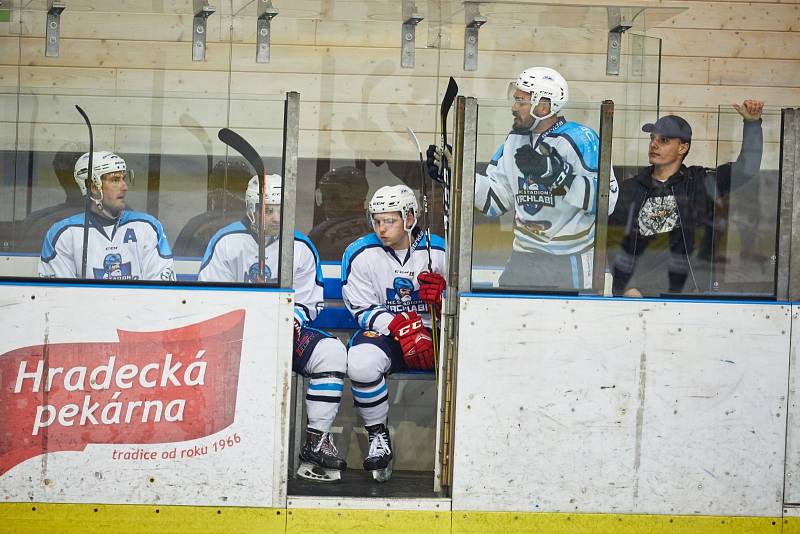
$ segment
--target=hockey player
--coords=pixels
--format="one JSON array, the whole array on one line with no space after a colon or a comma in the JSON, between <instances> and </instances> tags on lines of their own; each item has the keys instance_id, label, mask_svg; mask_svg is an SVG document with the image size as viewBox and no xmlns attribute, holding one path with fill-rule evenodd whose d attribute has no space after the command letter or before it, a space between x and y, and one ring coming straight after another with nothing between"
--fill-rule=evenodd
<instances>
[{"instance_id":1,"label":"hockey player","mask_svg":"<svg viewBox=\"0 0 800 534\"><path fill-rule=\"evenodd\" d=\"M518 288L583 289L591 286L598 186L597 178L599 147L599 137L593 129L560 116L559 112L569 99L568 83L557 71L544 67L532 67L520 73L511 93L513 126L505 141L493 155L484 175L476 174L475 193L475 207L492 218L510 212L515 214L512 253L499 280L500 287ZM438 175L441 158L433 146L428 150L430 174ZM618 192L618 185L612 171L609 194L609 213L613 212Z\"/></svg>"},{"instance_id":2,"label":"hockey player","mask_svg":"<svg viewBox=\"0 0 800 534\"><path fill-rule=\"evenodd\" d=\"M347 369L356 408L368 431L369 451L364 462L364 469L372 472L374 479L382 483L390 478L393 453L387 424L389 406L385 374L412 369L432 370L434 366L434 349L430 333L431 319L429 309L439 307L445 286L445 261L444 240L432 234L430 248L432 269L430 271L425 234L417 225L417 201L412 191L404 185L382 187L373 196L368 206L368 213L374 232L358 239L346 249L342 262L342 292L344 303L361 328L350 341Z\"/></svg>"},{"instance_id":3,"label":"hockey player","mask_svg":"<svg viewBox=\"0 0 800 534\"><path fill-rule=\"evenodd\" d=\"M317 252L311 241L299 232L295 232L293 282L295 293L294 321L295 337L292 367L294 371L310 378L305 400L308 423L305 442L299 454L301 462L297 475L311 481L328 482L340 480L342 470L346 469L346 462L339 458L330 431L340 404L346 370L347 355L343 344L331 334L308 326L323 307L323 280ZM209 242L202 260L198 279L202 281L253 283L258 281L257 212L259 208L259 179L255 176L250 179L245 195L246 216L220 229ZM276 278L279 261L279 244L281 197L281 176L269 174L266 178L265 211L265 281Z\"/></svg>"},{"instance_id":4,"label":"hockey player","mask_svg":"<svg viewBox=\"0 0 800 534\"><path fill-rule=\"evenodd\" d=\"M162 226L158 220L147 214L127 210L125 198L128 187L126 182L128 171L124 160L116 154L106 151L93 153L90 198L91 204L89 215L86 277L92 279L117 280L155 280L168 281L175 280L172 252ZM80 278L82 269L83 243L85 213L80 213L57 222L48 230L43 243L38 269L39 276L54 278ZM87 194L85 182L88 171L89 153L85 153L75 162L74 177L83 195Z\"/></svg>"}]
</instances>

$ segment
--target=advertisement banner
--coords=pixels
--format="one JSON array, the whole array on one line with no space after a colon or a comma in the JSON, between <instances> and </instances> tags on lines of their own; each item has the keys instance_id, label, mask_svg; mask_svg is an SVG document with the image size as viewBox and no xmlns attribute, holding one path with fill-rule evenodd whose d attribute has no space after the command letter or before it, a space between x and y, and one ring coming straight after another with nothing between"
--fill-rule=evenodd
<instances>
[{"instance_id":1,"label":"advertisement banner","mask_svg":"<svg viewBox=\"0 0 800 534\"><path fill-rule=\"evenodd\" d=\"M4 304L0 358L0 500L31 501L267 506L282 498L283 462L284 395L288 395L288 372L291 331L282 337L282 316L291 317L290 299L280 292L126 289L96 287L4 286L0 286L0 304Z\"/></svg>"}]
</instances>

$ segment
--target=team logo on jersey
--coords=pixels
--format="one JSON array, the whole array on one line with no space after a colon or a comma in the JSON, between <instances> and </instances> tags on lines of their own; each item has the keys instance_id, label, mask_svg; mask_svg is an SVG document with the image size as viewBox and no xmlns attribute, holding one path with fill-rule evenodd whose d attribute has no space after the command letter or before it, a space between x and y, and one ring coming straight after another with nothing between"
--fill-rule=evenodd
<instances>
[{"instance_id":1,"label":"team logo on jersey","mask_svg":"<svg viewBox=\"0 0 800 534\"><path fill-rule=\"evenodd\" d=\"M554 148L541 142L533 151L528 144L517 150L525 153L516 159L525 161L524 168L519 168L523 175L518 177L518 192L516 196L516 201L528 214L533 215L540 211L543 207L555 207L555 198L566 194L566 187L570 186L574 177L571 167Z\"/></svg>"},{"instance_id":2,"label":"team logo on jersey","mask_svg":"<svg viewBox=\"0 0 800 534\"><path fill-rule=\"evenodd\" d=\"M110 253L105 256L103 263L103 268L93 268L94 279L117 280L125 280L138 279L138 276L132 276L131 271L131 263L127 262L123 263L121 255L117 253Z\"/></svg>"},{"instance_id":3,"label":"team logo on jersey","mask_svg":"<svg viewBox=\"0 0 800 534\"><path fill-rule=\"evenodd\" d=\"M363 337L374 338L378 338L382 335L380 333L372 330L366 330L362 332Z\"/></svg>"},{"instance_id":4,"label":"team logo on jersey","mask_svg":"<svg viewBox=\"0 0 800 534\"><path fill-rule=\"evenodd\" d=\"M254 283L258 282L258 275L259 271L258 267L258 263L251 264L251 265L246 273L244 273L244 283ZM268 281L272 280L272 276L271 269L266 264L264 267L264 281Z\"/></svg>"},{"instance_id":5,"label":"team logo on jersey","mask_svg":"<svg viewBox=\"0 0 800 534\"><path fill-rule=\"evenodd\" d=\"M418 291L415 291L412 280L401 277L395 277L393 283L393 287L386 290L387 297L385 306L388 310L394 313L413 311L424 312L428 310L426 304L419 299Z\"/></svg>"}]
</instances>

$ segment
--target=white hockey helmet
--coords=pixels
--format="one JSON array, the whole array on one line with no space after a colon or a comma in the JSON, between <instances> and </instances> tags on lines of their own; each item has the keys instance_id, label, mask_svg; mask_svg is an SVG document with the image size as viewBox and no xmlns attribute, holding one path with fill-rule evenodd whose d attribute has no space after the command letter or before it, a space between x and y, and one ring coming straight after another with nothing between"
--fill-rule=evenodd
<instances>
[{"instance_id":1,"label":"white hockey helmet","mask_svg":"<svg viewBox=\"0 0 800 534\"><path fill-rule=\"evenodd\" d=\"M568 84L562 75L553 69L545 67L533 67L523 71L519 76L516 82L516 88L531 95L531 114L535 119L543 120L557 113L568 102L569 96ZM538 105L542 98L548 98L550 102L550 114L541 117L534 115L533 110Z\"/></svg>"},{"instance_id":2,"label":"white hockey helmet","mask_svg":"<svg viewBox=\"0 0 800 534\"><path fill-rule=\"evenodd\" d=\"M383 186L376 191L369 203L368 208L368 213L370 220L370 224L372 224L372 216L379 213L400 212L402 216L405 230L409 233L417 223L418 203L413 191L405 185L396 185L394 186ZM409 213L413 214L413 223L409 226L405 226Z\"/></svg>"},{"instance_id":3,"label":"white hockey helmet","mask_svg":"<svg viewBox=\"0 0 800 534\"><path fill-rule=\"evenodd\" d=\"M127 174L126 162L120 156L108 151L99 151L93 153L92 164L92 181L99 191L102 189L102 176L108 173L121 171ZM87 152L80 157L75 164L74 171L74 178L84 196L87 192L85 182L87 177L89 160L89 153Z\"/></svg>"},{"instance_id":4,"label":"white hockey helmet","mask_svg":"<svg viewBox=\"0 0 800 534\"><path fill-rule=\"evenodd\" d=\"M247 216L251 223L255 226L257 218L256 212L259 202L259 176L253 176L248 183L245 195L246 210ZM279 174L266 175L265 186L265 205L281 205L282 178Z\"/></svg>"}]
</instances>

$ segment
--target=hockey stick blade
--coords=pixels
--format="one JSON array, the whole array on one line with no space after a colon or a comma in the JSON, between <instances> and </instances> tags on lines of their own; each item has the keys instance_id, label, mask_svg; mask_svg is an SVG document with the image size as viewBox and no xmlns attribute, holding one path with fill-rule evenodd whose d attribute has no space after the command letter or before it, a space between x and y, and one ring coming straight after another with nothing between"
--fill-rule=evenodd
<instances>
[{"instance_id":1,"label":"hockey stick blade","mask_svg":"<svg viewBox=\"0 0 800 534\"><path fill-rule=\"evenodd\" d=\"M262 178L265 174L265 170L263 161L254 147L241 136L235 132L227 128L221 128L218 133L218 139L241 154L255 170L255 174Z\"/></svg>"},{"instance_id":2,"label":"hockey stick blade","mask_svg":"<svg viewBox=\"0 0 800 534\"><path fill-rule=\"evenodd\" d=\"M409 137L415 145L417 149L417 152L422 153L422 151L418 138L414 132L410 127L407 127L407 133Z\"/></svg>"},{"instance_id":3,"label":"hockey stick blade","mask_svg":"<svg viewBox=\"0 0 800 534\"><path fill-rule=\"evenodd\" d=\"M251 144L247 142L244 138L235 132L227 128L221 128L218 133L218 137L221 141L241 154L250 163L259 179L259 198L260 208L258 220L258 273L259 280L263 281L265 274L265 206L264 200L266 171L262 158Z\"/></svg>"},{"instance_id":4,"label":"hockey stick blade","mask_svg":"<svg viewBox=\"0 0 800 534\"><path fill-rule=\"evenodd\" d=\"M450 77L444 97L441 103L440 112L443 124L443 132L445 127L444 122L458 94L458 86L453 77Z\"/></svg>"}]
</instances>

